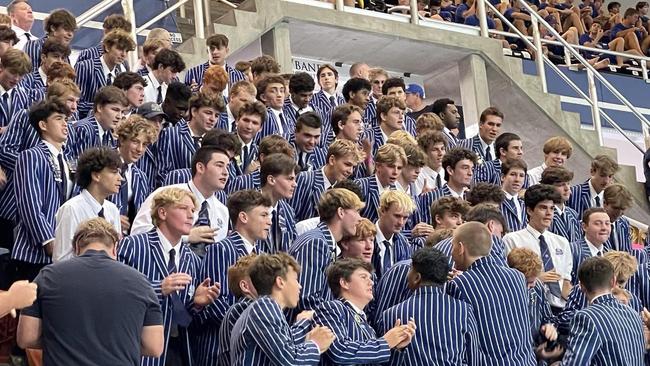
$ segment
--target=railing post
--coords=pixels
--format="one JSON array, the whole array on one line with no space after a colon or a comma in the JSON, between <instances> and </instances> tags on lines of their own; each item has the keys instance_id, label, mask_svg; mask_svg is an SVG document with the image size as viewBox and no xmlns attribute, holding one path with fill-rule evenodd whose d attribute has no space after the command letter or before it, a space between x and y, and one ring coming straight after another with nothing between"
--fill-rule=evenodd
<instances>
[{"instance_id":1,"label":"railing post","mask_svg":"<svg viewBox=\"0 0 650 366\"><path fill-rule=\"evenodd\" d=\"M203 7L205 18L205 23L208 27L208 31L207 34L208 36L213 33L213 29L214 25L212 23L210 9L210 0L204 0L204 7Z\"/></svg>"},{"instance_id":2,"label":"railing post","mask_svg":"<svg viewBox=\"0 0 650 366\"><path fill-rule=\"evenodd\" d=\"M419 24L419 14L418 9L417 0L410 0L410 9L411 23L416 25Z\"/></svg>"},{"instance_id":3,"label":"railing post","mask_svg":"<svg viewBox=\"0 0 650 366\"><path fill-rule=\"evenodd\" d=\"M335 3L335 9L341 11L345 10L344 9L344 0L336 0Z\"/></svg>"},{"instance_id":4,"label":"railing post","mask_svg":"<svg viewBox=\"0 0 650 366\"><path fill-rule=\"evenodd\" d=\"M135 72L139 68L138 61L138 44L135 23L136 25L136 20L133 5L133 0L122 0L121 3L123 9L123 13L126 18L130 21L132 25L130 34L132 38L136 45L136 49L128 54L127 60L128 58L129 67Z\"/></svg>"},{"instance_id":5,"label":"railing post","mask_svg":"<svg viewBox=\"0 0 650 366\"><path fill-rule=\"evenodd\" d=\"M599 146L603 146L603 142L602 129L599 108L598 102L598 98L594 75L591 69L587 69L588 88L590 100L591 100L592 104L591 108L592 118L596 133L597 133Z\"/></svg>"},{"instance_id":6,"label":"railing post","mask_svg":"<svg viewBox=\"0 0 650 366\"><path fill-rule=\"evenodd\" d=\"M488 27L487 22L487 14L486 7L484 1L486 0L475 0L477 4L478 9L478 13L477 15L479 19L480 33L481 37L489 37Z\"/></svg>"},{"instance_id":7,"label":"railing post","mask_svg":"<svg viewBox=\"0 0 650 366\"><path fill-rule=\"evenodd\" d=\"M640 60L640 62L642 73L642 77L645 82L648 82L649 76L648 78L648 73L647 62L644 60Z\"/></svg>"},{"instance_id":8,"label":"railing post","mask_svg":"<svg viewBox=\"0 0 650 366\"><path fill-rule=\"evenodd\" d=\"M542 86L542 91L547 94L547 88L545 72L543 51L541 43L540 33L538 24L536 16L531 16L531 20L533 31L533 43L536 51L535 58L538 74L540 78ZM478 0L482 2L484 0Z\"/></svg>"},{"instance_id":9,"label":"railing post","mask_svg":"<svg viewBox=\"0 0 650 366\"><path fill-rule=\"evenodd\" d=\"M193 0L194 15L195 25L195 36L200 39L205 39L205 29L204 20L203 7L202 0Z\"/></svg>"}]
</instances>

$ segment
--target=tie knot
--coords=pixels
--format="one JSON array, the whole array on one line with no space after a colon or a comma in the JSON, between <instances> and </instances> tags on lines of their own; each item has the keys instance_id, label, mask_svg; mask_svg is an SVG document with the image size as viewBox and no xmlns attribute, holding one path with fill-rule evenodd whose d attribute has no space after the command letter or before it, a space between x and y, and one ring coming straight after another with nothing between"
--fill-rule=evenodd
<instances>
[{"instance_id":1,"label":"tie knot","mask_svg":"<svg viewBox=\"0 0 650 366\"><path fill-rule=\"evenodd\" d=\"M174 258L175 254L176 254L176 250L173 248L169 250L169 252L170 258Z\"/></svg>"},{"instance_id":2,"label":"tie knot","mask_svg":"<svg viewBox=\"0 0 650 366\"><path fill-rule=\"evenodd\" d=\"M206 199L201 205L201 210L207 210L209 206L208 207L208 202Z\"/></svg>"}]
</instances>

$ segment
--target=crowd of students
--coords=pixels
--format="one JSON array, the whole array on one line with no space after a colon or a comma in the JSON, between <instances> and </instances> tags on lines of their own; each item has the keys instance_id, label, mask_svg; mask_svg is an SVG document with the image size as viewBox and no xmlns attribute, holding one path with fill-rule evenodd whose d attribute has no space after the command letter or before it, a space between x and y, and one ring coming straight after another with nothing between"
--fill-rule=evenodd
<instances>
[{"instance_id":1,"label":"crowd of students","mask_svg":"<svg viewBox=\"0 0 650 366\"><path fill-rule=\"evenodd\" d=\"M543 143L544 163L529 170L524 158L524 140L508 130L509 119L495 106L481 112L477 135L463 141L457 137L461 115L454 101L444 98L425 106L423 88L360 62L350 67L350 79L340 86L338 68L320 64L315 80L305 73L280 74L280 65L269 55L228 66L228 38L217 34L206 39L208 61L188 69L164 30L152 30L144 44L140 65L126 65L124 56L136 46L128 36L131 25L121 14L105 18L102 44L82 51L70 67L70 43L77 28L74 16L64 9L53 10L43 24L47 35L39 40L30 33L31 8L25 0L13 0L7 8L13 26L0 28L0 61L0 182L1 246L11 251L8 292L0 294L0 314L22 307L16 342L29 353L41 347L43 364L83 365L309 365L314 364L467 365L605 364L647 365L650 295L648 253L632 243L626 212L633 203L629 190L613 181L619 165L605 154L593 158L588 180L575 184L567 163L574 151L569 139L557 136Z\"/></svg>"}]
</instances>

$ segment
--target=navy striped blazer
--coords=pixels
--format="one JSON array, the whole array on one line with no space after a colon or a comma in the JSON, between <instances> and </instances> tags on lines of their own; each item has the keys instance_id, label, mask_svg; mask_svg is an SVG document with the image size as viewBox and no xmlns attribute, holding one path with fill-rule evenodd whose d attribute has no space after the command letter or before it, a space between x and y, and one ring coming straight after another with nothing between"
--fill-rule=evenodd
<instances>
[{"instance_id":1,"label":"navy striped blazer","mask_svg":"<svg viewBox=\"0 0 650 366\"><path fill-rule=\"evenodd\" d=\"M96 92L102 87L107 85L106 75L104 74L100 56L98 56L75 64L76 82L81 91L78 107L80 118L85 118L93 108L94 98Z\"/></svg>"},{"instance_id":2,"label":"navy striped blazer","mask_svg":"<svg viewBox=\"0 0 650 366\"><path fill-rule=\"evenodd\" d=\"M573 258L573 262L571 276L571 282L574 286L578 284L578 278L577 273L580 266L584 261L592 256L589 245L583 236L582 238L578 240L571 243L571 251ZM611 250L603 245L603 253Z\"/></svg>"},{"instance_id":3,"label":"navy striped blazer","mask_svg":"<svg viewBox=\"0 0 650 366\"><path fill-rule=\"evenodd\" d=\"M646 262L639 265L636 273L629 280L627 284L629 291L638 296L643 307L650 309L650 263Z\"/></svg>"},{"instance_id":4,"label":"navy striped blazer","mask_svg":"<svg viewBox=\"0 0 650 366\"><path fill-rule=\"evenodd\" d=\"M364 126L366 130L370 129L375 126L379 126L379 122L377 119L376 104L373 98L371 97L364 110L363 116Z\"/></svg>"},{"instance_id":5,"label":"navy striped blazer","mask_svg":"<svg viewBox=\"0 0 650 366\"><path fill-rule=\"evenodd\" d=\"M387 142L384 140L383 133L379 125L375 125L370 128L362 135L362 139L368 139L372 144L372 155L375 156L379 148Z\"/></svg>"},{"instance_id":6,"label":"navy striped blazer","mask_svg":"<svg viewBox=\"0 0 650 366\"><path fill-rule=\"evenodd\" d=\"M225 189L230 193L235 192L240 190L244 190L248 189L257 190L261 189L261 181L259 168L251 173L235 177L229 177L228 181L233 183L227 185Z\"/></svg>"},{"instance_id":7,"label":"navy striped blazer","mask_svg":"<svg viewBox=\"0 0 650 366\"><path fill-rule=\"evenodd\" d=\"M567 349L563 359L563 364L568 365L623 365L640 366L644 365L645 344L643 331L644 327L638 314L630 307L622 304L610 294L595 298L590 306L577 312L571 322L571 333Z\"/></svg>"},{"instance_id":8,"label":"navy striped blazer","mask_svg":"<svg viewBox=\"0 0 650 366\"><path fill-rule=\"evenodd\" d=\"M430 286L417 288L411 297L385 311L381 316L381 321L378 326L381 335L391 329L398 319L403 325L413 318L417 326L415 334L410 345L400 352L393 352L389 365L405 365L409 366L432 365L483 365L478 343L478 329L471 305L451 297L443 292L441 288Z\"/></svg>"},{"instance_id":9,"label":"navy striped blazer","mask_svg":"<svg viewBox=\"0 0 650 366\"><path fill-rule=\"evenodd\" d=\"M404 115L404 130L408 132L414 137L417 136L416 131L416 123L415 119L414 119L408 115Z\"/></svg>"},{"instance_id":10,"label":"navy striped blazer","mask_svg":"<svg viewBox=\"0 0 650 366\"><path fill-rule=\"evenodd\" d=\"M219 340L219 329L227 311L235 302L235 297L229 286L227 275L228 268L236 263L239 258L248 254L243 239L238 232L233 231L224 239L212 245L207 246L207 253L203 260L200 273L200 278L209 278L216 283L221 283L221 289L219 297L211 304L205 307L199 314L201 325L196 331L194 343L197 350L195 359L198 365L214 365L217 360ZM262 249L257 243L257 250Z\"/></svg>"},{"instance_id":11,"label":"navy striped blazer","mask_svg":"<svg viewBox=\"0 0 650 366\"><path fill-rule=\"evenodd\" d=\"M297 236L295 215L293 209L286 200L282 199L277 202L277 206L279 230L282 237L281 241L282 245L280 248L276 248L271 242L270 237L261 243L261 247L266 253L288 252L291 243L293 243ZM272 222L269 233L278 232Z\"/></svg>"},{"instance_id":12,"label":"navy striped blazer","mask_svg":"<svg viewBox=\"0 0 650 366\"><path fill-rule=\"evenodd\" d=\"M477 166L474 171L473 182L484 182L494 184L501 186L501 165L502 163L500 159L494 159L496 160L489 161Z\"/></svg>"},{"instance_id":13,"label":"navy striped blazer","mask_svg":"<svg viewBox=\"0 0 650 366\"><path fill-rule=\"evenodd\" d=\"M210 65L208 60L207 62L201 64L191 68L185 73L184 83L189 86L190 86L194 80L200 88L202 85L205 72ZM226 64L225 69L228 74L229 80L229 85L232 85L239 81L246 80L246 77L241 71L237 70Z\"/></svg>"},{"instance_id":14,"label":"navy striped blazer","mask_svg":"<svg viewBox=\"0 0 650 366\"><path fill-rule=\"evenodd\" d=\"M436 189L432 191L419 195L416 203L418 208L416 212L415 218L415 223L424 222L428 224L432 225L433 221L433 217L431 215L431 207L434 202L440 198L448 196L452 196L451 190L447 184L445 183L441 189Z\"/></svg>"},{"instance_id":15,"label":"navy striped blazer","mask_svg":"<svg viewBox=\"0 0 650 366\"><path fill-rule=\"evenodd\" d=\"M549 323L557 327L557 319L553 314L545 294L544 284L540 280L536 280L535 284L532 288L528 289L529 297L529 301L528 305L529 310L532 335L535 345L541 344L544 340L541 336L540 330L542 325L549 324Z\"/></svg>"},{"instance_id":16,"label":"navy striped blazer","mask_svg":"<svg viewBox=\"0 0 650 366\"><path fill-rule=\"evenodd\" d=\"M187 183L192 179L191 170L190 168L184 168L182 169L177 169L170 172L167 176L163 185L164 186L174 185L179 184L183 184ZM218 200L225 205L227 201L227 193L223 190L219 190L214 193Z\"/></svg>"},{"instance_id":17,"label":"navy striped blazer","mask_svg":"<svg viewBox=\"0 0 650 366\"><path fill-rule=\"evenodd\" d=\"M382 314L388 309L408 299L414 292L408 287L407 280L407 276L410 270L412 262L410 258L396 263L375 283L375 311L373 321L376 324L380 322Z\"/></svg>"},{"instance_id":18,"label":"navy striped blazer","mask_svg":"<svg viewBox=\"0 0 650 366\"><path fill-rule=\"evenodd\" d=\"M481 142L479 135L476 135L471 138L462 140L458 143L458 147L461 147L474 152L479 158L479 164L477 165L481 165L488 161L485 155L485 151ZM496 157L495 151L491 151L492 159L495 159Z\"/></svg>"},{"instance_id":19,"label":"navy striped blazer","mask_svg":"<svg viewBox=\"0 0 650 366\"><path fill-rule=\"evenodd\" d=\"M507 267L507 263L504 246L502 239L498 236L492 234L491 238L492 243L490 252L489 257L493 259L496 263ZM450 269L455 267L455 263L451 255L452 247L452 238L446 238L439 242L434 247L439 250L448 257Z\"/></svg>"},{"instance_id":20,"label":"navy striped blazer","mask_svg":"<svg viewBox=\"0 0 650 366\"><path fill-rule=\"evenodd\" d=\"M512 232L524 229L527 225L528 221L524 200L520 198L517 198L521 212L518 216L516 208L511 200L505 199L502 202L500 208L506 222L508 226L508 230Z\"/></svg>"},{"instance_id":21,"label":"navy striped blazer","mask_svg":"<svg viewBox=\"0 0 650 366\"><path fill-rule=\"evenodd\" d=\"M167 347L172 326L172 301L170 296L163 296L161 282L170 275L163 252L161 241L155 228L147 232L123 238L118 245L117 257L119 261L134 268L145 275L151 284L159 300L163 314L164 326L165 350L160 358L148 357L143 357L141 366L165 366ZM200 259L185 244L181 244L179 259L178 273L185 273L191 276L193 280L185 289L179 291L179 296L184 303L188 312L194 313L193 306L194 289L203 281L199 278ZM187 332L180 332L183 344L187 352L191 356L189 337Z\"/></svg>"},{"instance_id":22,"label":"navy striped blazer","mask_svg":"<svg viewBox=\"0 0 650 366\"><path fill-rule=\"evenodd\" d=\"M103 146L102 141L99 136L99 131L98 122L94 116L90 116L79 121L73 125L75 132L75 141L72 147L70 145L71 153L70 151L71 157L78 158L87 148ZM109 143L108 147L113 148L117 148L117 140L112 131L109 135Z\"/></svg>"},{"instance_id":23,"label":"navy striped blazer","mask_svg":"<svg viewBox=\"0 0 650 366\"><path fill-rule=\"evenodd\" d=\"M484 365L536 365L535 357L532 348L532 338L530 330L528 303L528 293L525 279L523 274L517 271L498 264L493 258L483 257L477 260L461 275L454 278L447 286L447 293L456 298L472 305L478 326L479 340L480 349L485 357Z\"/></svg>"},{"instance_id":24,"label":"navy striped blazer","mask_svg":"<svg viewBox=\"0 0 650 366\"><path fill-rule=\"evenodd\" d=\"M191 160L197 149L195 145L187 122L182 120L173 127L167 128L162 130L158 141L158 154L157 158L158 168L158 175L157 179L158 185L162 185L168 173L175 169L190 168Z\"/></svg>"},{"instance_id":25,"label":"navy striped blazer","mask_svg":"<svg viewBox=\"0 0 650 366\"><path fill-rule=\"evenodd\" d=\"M334 109L331 102L322 90L315 93L312 98L310 102L310 106L320 115L322 123L324 127L322 131L321 145L327 146L326 141L326 136L331 130L331 116ZM336 106L346 104L344 97L340 93L336 93Z\"/></svg>"},{"instance_id":26,"label":"navy striped blazer","mask_svg":"<svg viewBox=\"0 0 650 366\"><path fill-rule=\"evenodd\" d=\"M442 133L444 137L447 141L447 149L451 149L457 147L461 144L463 140L461 140L457 137L450 131L446 129L445 128L442 132Z\"/></svg>"},{"instance_id":27,"label":"navy striped blazer","mask_svg":"<svg viewBox=\"0 0 650 366\"><path fill-rule=\"evenodd\" d=\"M626 217L621 216L613 223L615 230L607 241L603 244L607 249L612 250L618 250L627 252L632 254L633 253L631 241L630 224ZM614 240L614 234L617 237ZM618 248L615 246L618 242Z\"/></svg>"},{"instance_id":28,"label":"navy striped blazer","mask_svg":"<svg viewBox=\"0 0 650 366\"><path fill-rule=\"evenodd\" d=\"M39 70L35 70L27 74L23 77L18 85L25 89L25 90L32 91L36 89L45 89L46 85L41 76ZM34 96L33 92L31 95ZM33 100L36 101L38 100Z\"/></svg>"},{"instance_id":29,"label":"navy striped blazer","mask_svg":"<svg viewBox=\"0 0 650 366\"><path fill-rule=\"evenodd\" d=\"M46 35L39 39L31 40L27 41L24 47L24 51L30 59L32 64L32 70L36 70L40 67L41 59L41 53L42 47L48 37L47 33Z\"/></svg>"},{"instance_id":30,"label":"navy striped blazer","mask_svg":"<svg viewBox=\"0 0 650 366\"><path fill-rule=\"evenodd\" d=\"M565 204L564 212L561 216L556 206L554 212L553 220L551 225L549 231L565 238L570 242L577 241L584 235L578 217L577 212Z\"/></svg>"},{"instance_id":31,"label":"navy striped blazer","mask_svg":"<svg viewBox=\"0 0 650 366\"><path fill-rule=\"evenodd\" d=\"M571 194L567 205L576 211L578 215L578 219L581 220L584 211L592 206L591 199L592 199L590 190L589 185L589 180L588 180L580 184L571 187Z\"/></svg>"},{"instance_id":32,"label":"navy striped blazer","mask_svg":"<svg viewBox=\"0 0 650 366\"><path fill-rule=\"evenodd\" d=\"M401 261L410 259L413 253L412 248L407 238L401 233L395 233L392 238L391 253L391 266ZM383 276L382 265L379 246L377 242L377 238L376 237L371 261L375 269L377 275L378 280Z\"/></svg>"},{"instance_id":33,"label":"navy striped blazer","mask_svg":"<svg viewBox=\"0 0 650 366\"><path fill-rule=\"evenodd\" d=\"M377 222L379 215L378 216L379 204L379 190L378 183L376 175L370 175L372 176L361 178L354 181L359 184L362 194L365 199L365 204L364 208L360 211L361 216L373 222Z\"/></svg>"},{"instance_id":34,"label":"navy striped blazer","mask_svg":"<svg viewBox=\"0 0 650 366\"><path fill-rule=\"evenodd\" d=\"M136 214L142 204L151 192L147 178L144 173L134 164L131 167L131 180L129 183L133 194L132 199L135 209ZM108 197L109 201L113 202L117 207L121 211L124 206L128 207L129 202L124 202L121 195L118 193ZM126 177L123 177L123 184L125 184Z\"/></svg>"},{"instance_id":35,"label":"navy striped blazer","mask_svg":"<svg viewBox=\"0 0 650 366\"><path fill-rule=\"evenodd\" d=\"M0 109L0 127L4 127L8 125L12 119L12 116L18 113L22 110L27 109L31 106L32 102L29 89L26 89L20 86L15 86L11 94L10 102L9 111L5 111L4 109Z\"/></svg>"},{"instance_id":36,"label":"navy striped blazer","mask_svg":"<svg viewBox=\"0 0 650 366\"><path fill-rule=\"evenodd\" d=\"M241 316L244 311L252 304L254 300L247 297L243 297L237 301L234 305L229 308L224 317L219 329L216 366L230 366L230 344L231 334L236 322ZM204 366L200 363L197 362L199 366ZM207 366L213 366L214 364L204 365Z\"/></svg>"},{"instance_id":37,"label":"navy striped blazer","mask_svg":"<svg viewBox=\"0 0 650 366\"><path fill-rule=\"evenodd\" d=\"M231 333L230 350L231 354L229 366L265 366L269 365L300 366L318 365L320 360L320 353L316 344L310 341L304 342L310 322L306 321L297 322L293 327L289 327L282 310L277 302L268 296L263 296L251 304L242 314L235 324Z\"/></svg>"},{"instance_id":38,"label":"navy striped blazer","mask_svg":"<svg viewBox=\"0 0 650 366\"><path fill-rule=\"evenodd\" d=\"M336 336L331 346L323 355L322 365L333 365L350 364L361 365L385 363L390 359L391 351L386 340L377 337L375 331L365 318L365 314L358 314L351 304L344 300L337 300L322 302L315 311L313 319L315 324L329 327Z\"/></svg>"},{"instance_id":39,"label":"navy striped blazer","mask_svg":"<svg viewBox=\"0 0 650 366\"><path fill-rule=\"evenodd\" d=\"M299 173L296 179L296 187L292 197L290 203L294 210L296 222L318 216L317 207L322 194L325 190L324 183L324 175L322 169Z\"/></svg>"},{"instance_id":40,"label":"navy striped blazer","mask_svg":"<svg viewBox=\"0 0 650 366\"><path fill-rule=\"evenodd\" d=\"M90 59L94 58L98 58L103 55L103 47L100 43L99 45L81 50L76 61L77 63Z\"/></svg>"},{"instance_id":41,"label":"navy striped blazer","mask_svg":"<svg viewBox=\"0 0 650 366\"><path fill-rule=\"evenodd\" d=\"M19 154L16 165L14 185L22 188L15 191L15 197L17 209L16 216L15 243L11 254L12 259L29 263L42 264L48 264L52 261L50 256L45 253L43 242L54 238L55 228L55 215L60 205L60 196L58 186L55 180L55 161L46 145L42 141L36 146L26 150Z\"/></svg>"},{"instance_id":42,"label":"navy striped blazer","mask_svg":"<svg viewBox=\"0 0 650 366\"><path fill-rule=\"evenodd\" d=\"M299 277L299 281L302 288L299 302L297 308L292 311L293 315L297 314L301 311L306 310L315 310L322 301L332 300L332 296L331 292L327 284L325 272L326 268L336 259L336 244L326 223L321 221L316 228L308 231L296 238L289 250L289 254L292 255L301 266L301 273Z\"/></svg>"},{"instance_id":43,"label":"navy striped blazer","mask_svg":"<svg viewBox=\"0 0 650 366\"><path fill-rule=\"evenodd\" d=\"M149 184L150 191L152 191L159 187L156 186L157 172L157 155L158 147L157 142L152 143L154 144L149 145L139 160L135 164L145 175Z\"/></svg>"},{"instance_id":44,"label":"navy striped blazer","mask_svg":"<svg viewBox=\"0 0 650 366\"><path fill-rule=\"evenodd\" d=\"M290 125L288 120L285 116L285 123L287 124L287 128L281 134L278 126L282 124L279 118L277 118L275 114L270 107L267 107L267 119L263 124L261 130L255 135L254 143L257 144L265 137L269 135L279 135L284 138L288 140L289 135L295 131L295 125Z\"/></svg>"}]
</instances>

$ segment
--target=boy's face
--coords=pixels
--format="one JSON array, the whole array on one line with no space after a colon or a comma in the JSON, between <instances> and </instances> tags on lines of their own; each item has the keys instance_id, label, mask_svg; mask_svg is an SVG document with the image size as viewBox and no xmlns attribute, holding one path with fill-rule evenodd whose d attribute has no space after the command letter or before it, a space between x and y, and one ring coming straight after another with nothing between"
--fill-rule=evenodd
<instances>
[{"instance_id":1,"label":"boy's face","mask_svg":"<svg viewBox=\"0 0 650 366\"><path fill-rule=\"evenodd\" d=\"M273 108L278 110L282 108L284 102L285 96L285 88L284 84L280 83L269 83L264 92L261 96L262 101L269 107Z\"/></svg>"}]
</instances>

